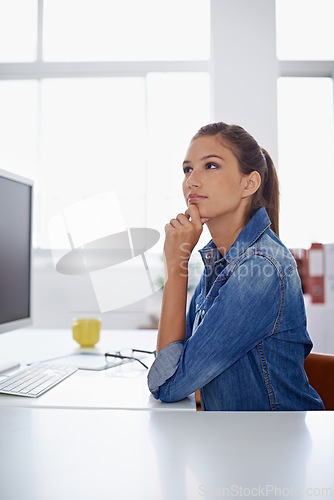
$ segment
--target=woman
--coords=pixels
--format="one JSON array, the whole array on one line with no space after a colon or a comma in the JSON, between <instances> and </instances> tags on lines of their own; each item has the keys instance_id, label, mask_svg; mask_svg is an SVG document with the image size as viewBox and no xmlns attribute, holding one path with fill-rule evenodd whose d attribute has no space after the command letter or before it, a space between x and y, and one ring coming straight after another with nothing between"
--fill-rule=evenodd
<instances>
[{"instance_id":1,"label":"woman","mask_svg":"<svg viewBox=\"0 0 334 500\"><path fill-rule=\"evenodd\" d=\"M167 224L164 249L165 271L165 283L158 335L157 356L148 374L148 385L155 398L165 402L177 401L200 389L202 408L206 410L237 411L304 410L321 410L323 406L320 397L309 384L303 367L304 359L311 350L312 344L306 329L306 319L302 291L295 260L278 237L279 196L277 175L271 158L245 130L239 126L217 123L202 127L191 141L183 166L184 173L183 192L188 208ZM187 270L189 258L201 234L205 222L213 239L200 251L205 270L195 291L186 316Z\"/></svg>"}]
</instances>

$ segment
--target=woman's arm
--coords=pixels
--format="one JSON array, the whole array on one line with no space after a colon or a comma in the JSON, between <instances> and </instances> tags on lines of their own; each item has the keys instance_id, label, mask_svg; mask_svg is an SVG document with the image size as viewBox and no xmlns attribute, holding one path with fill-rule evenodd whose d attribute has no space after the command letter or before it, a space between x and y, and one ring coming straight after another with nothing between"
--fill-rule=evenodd
<instances>
[{"instance_id":1,"label":"woman's arm","mask_svg":"<svg viewBox=\"0 0 334 500\"><path fill-rule=\"evenodd\" d=\"M162 306L158 332L157 352L169 344L179 341L185 341L186 323L186 308L188 273L188 265L189 259L203 229L202 225L203 221L200 217L198 209L195 205L190 205L185 214L179 214L176 218L171 220L165 227L164 261L165 263L165 283L163 295Z\"/></svg>"},{"instance_id":2,"label":"woman's arm","mask_svg":"<svg viewBox=\"0 0 334 500\"><path fill-rule=\"evenodd\" d=\"M172 269L168 271L168 276L164 287L161 312L158 333L157 348L157 352L170 343L178 341L184 341L186 328L185 322L186 312L186 302L187 290L188 274L187 270Z\"/></svg>"}]
</instances>

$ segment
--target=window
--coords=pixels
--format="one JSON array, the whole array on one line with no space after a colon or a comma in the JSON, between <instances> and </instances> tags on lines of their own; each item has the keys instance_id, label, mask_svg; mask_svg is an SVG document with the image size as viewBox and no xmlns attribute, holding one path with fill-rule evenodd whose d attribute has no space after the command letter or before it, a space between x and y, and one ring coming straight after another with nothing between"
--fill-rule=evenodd
<instances>
[{"instance_id":1,"label":"window","mask_svg":"<svg viewBox=\"0 0 334 500\"><path fill-rule=\"evenodd\" d=\"M102 0L44 0L44 34L43 53L46 61L113 61L204 60L209 58L209 10L207 1L199 0L128 0L117 1ZM195 32L201 36L194 36Z\"/></svg>"},{"instance_id":2,"label":"window","mask_svg":"<svg viewBox=\"0 0 334 500\"><path fill-rule=\"evenodd\" d=\"M7 26L7 31L0 30L0 87L0 160L4 168L35 179L35 206L34 247L49 247L48 225L52 216L67 205L110 190L116 191L128 227L153 227L162 233L166 215L185 208L181 192L181 165L188 141L198 128L210 120L209 45L209 0L187 0L183 2L155 0L117 2L113 0L34 0L0 0L0 27ZM20 9L24 3L25 29L14 36L13 30L21 30L16 13ZM189 29L201 36L189 36Z\"/></svg>"},{"instance_id":3,"label":"window","mask_svg":"<svg viewBox=\"0 0 334 500\"><path fill-rule=\"evenodd\" d=\"M38 152L37 153L38 135L39 105L38 92L38 82L35 80L16 80L14 81L0 80L0 162L3 167L16 172L20 172L28 177L36 178L37 173L36 169Z\"/></svg>"},{"instance_id":4,"label":"window","mask_svg":"<svg viewBox=\"0 0 334 500\"><path fill-rule=\"evenodd\" d=\"M332 243L334 239L332 216L334 209L333 195L334 165L334 117L333 108L334 42L331 22L334 12L333 0L276 0L277 54L279 59L280 75L278 82L278 161L281 190L281 237L289 247L301 247L308 248L312 242Z\"/></svg>"},{"instance_id":5,"label":"window","mask_svg":"<svg viewBox=\"0 0 334 500\"><path fill-rule=\"evenodd\" d=\"M283 241L288 242L290 247L301 247L308 248L312 242L332 243L334 239L333 225L331 221L334 211L334 198L333 194L334 176L334 162L333 139L334 135L333 120L333 81L328 78L279 78L278 86L279 176L281 187L281 234Z\"/></svg>"},{"instance_id":6,"label":"window","mask_svg":"<svg viewBox=\"0 0 334 500\"><path fill-rule=\"evenodd\" d=\"M29 62L36 60L37 38L37 0L0 0L0 62L12 62L16 61Z\"/></svg>"},{"instance_id":7,"label":"window","mask_svg":"<svg viewBox=\"0 0 334 500\"><path fill-rule=\"evenodd\" d=\"M276 0L277 38L277 54L279 59L284 60L334 60L334 33L333 28L334 8L334 4L333 0Z\"/></svg>"}]
</instances>

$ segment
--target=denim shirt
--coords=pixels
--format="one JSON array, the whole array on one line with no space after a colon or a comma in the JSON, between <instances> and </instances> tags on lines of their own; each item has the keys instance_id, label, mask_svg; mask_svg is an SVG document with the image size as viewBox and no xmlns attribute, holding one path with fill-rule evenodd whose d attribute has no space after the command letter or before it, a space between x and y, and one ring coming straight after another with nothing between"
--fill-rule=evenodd
<instances>
[{"instance_id":1,"label":"denim shirt","mask_svg":"<svg viewBox=\"0 0 334 500\"><path fill-rule=\"evenodd\" d=\"M253 216L223 258L212 240L200 251L204 265L204 271L193 295L186 318L186 340L174 342L164 347L158 354L148 374L148 386L154 397L164 402L172 402L181 400L200 388L201 403L204 410L237 411L270 411L323 410L323 404L318 394L309 384L304 368L304 360L313 347L306 328L306 316L300 280L294 258L270 227L270 220L263 206Z\"/></svg>"}]
</instances>

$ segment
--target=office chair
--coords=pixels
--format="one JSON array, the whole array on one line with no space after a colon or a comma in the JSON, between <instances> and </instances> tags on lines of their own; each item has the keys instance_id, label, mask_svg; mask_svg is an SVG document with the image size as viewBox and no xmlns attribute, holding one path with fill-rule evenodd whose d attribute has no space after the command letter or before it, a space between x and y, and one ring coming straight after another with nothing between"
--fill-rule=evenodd
<instances>
[{"instance_id":1,"label":"office chair","mask_svg":"<svg viewBox=\"0 0 334 500\"><path fill-rule=\"evenodd\" d=\"M326 410L334 410L334 355L315 353L310 353L305 360L304 367L311 386L316 390L322 399Z\"/></svg>"},{"instance_id":2,"label":"office chair","mask_svg":"<svg viewBox=\"0 0 334 500\"><path fill-rule=\"evenodd\" d=\"M200 392L198 389L195 394L196 398L196 410L198 411L202 411L200 396Z\"/></svg>"}]
</instances>

